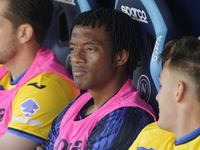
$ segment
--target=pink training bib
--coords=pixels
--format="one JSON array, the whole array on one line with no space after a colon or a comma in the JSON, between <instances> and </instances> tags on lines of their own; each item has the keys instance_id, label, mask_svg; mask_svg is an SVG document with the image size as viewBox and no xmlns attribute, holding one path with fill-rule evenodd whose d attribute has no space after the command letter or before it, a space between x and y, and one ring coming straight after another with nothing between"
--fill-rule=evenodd
<instances>
[{"instance_id":1,"label":"pink training bib","mask_svg":"<svg viewBox=\"0 0 200 150\"><path fill-rule=\"evenodd\" d=\"M56 59L55 55L51 50L41 47L37 53L36 57L33 63L22 78L17 84L15 87L10 90L0 90L0 137L7 131L7 127L12 118L12 104L15 97L19 89L27 82L34 77L41 73L46 72L50 72L59 74L63 76L72 82L73 82L72 78L70 74L63 65L61 65L59 61ZM0 68L0 80L4 77L7 72L8 72L4 66L2 65Z\"/></svg>"},{"instance_id":2,"label":"pink training bib","mask_svg":"<svg viewBox=\"0 0 200 150\"><path fill-rule=\"evenodd\" d=\"M98 122L105 116L115 110L122 107L131 107L135 106L141 108L145 110L153 116L155 121L156 121L156 116L155 118L154 112L151 106L143 100L140 98L140 94L138 90L134 88L132 84L130 79L127 80L127 81L117 94L114 96L107 102L101 107L83 120L76 121L77 116L81 109L92 97L89 92L86 93L79 97L76 101L69 109L64 116L61 122L59 136L58 136L54 146L54 149L59 150L65 149L69 150L76 149L83 150L86 145L86 141L91 131L97 123Z\"/></svg>"}]
</instances>

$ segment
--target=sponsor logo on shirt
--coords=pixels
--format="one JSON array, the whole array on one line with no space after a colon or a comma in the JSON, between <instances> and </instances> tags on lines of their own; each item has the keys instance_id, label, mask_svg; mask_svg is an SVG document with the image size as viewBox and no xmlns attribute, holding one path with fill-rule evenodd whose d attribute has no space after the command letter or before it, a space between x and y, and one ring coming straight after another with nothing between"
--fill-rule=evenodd
<instances>
[{"instance_id":1,"label":"sponsor logo on shirt","mask_svg":"<svg viewBox=\"0 0 200 150\"><path fill-rule=\"evenodd\" d=\"M40 107L36 102L34 99L30 98L31 99L28 99L21 103L20 107L22 108L22 113L24 113L23 117L24 116L26 118L31 118L33 114L34 115L36 112L36 111L40 109Z\"/></svg>"},{"instance_id":2,"label":"sponsor logo on shirt","mask_svg":"<svg viewBox=\"0 0 200 150\"><path fill-rule=\"evenodd\" d=\"M21 110L24 115L22 116L24 117L14 117L13 116L12 121L15 121L23 123L28 123L33 126L37 125L42 126L43 123L37 120L31 120L33 114L34 115L40 108L40 107L37 103L33 98L30 98L26 100L20 104L20 106L22 110Z\"/></svg>"},{"instance_id":3,"label":"sponsor logo on shirt","mask_svg":"<svg viewBox=\"0 0 200 150\"><path fill-rule=\"evenodd\" d=\"M45 85L38 86L37 84L38 84L36 81L35 83L31 83L26 86L33 86L39 89L42 89L46 87Z\"/></svg>"},{"instance_id":4,"label":"sponsor logo on shirt","mask_svg":"<svg viewBox=\"0 0 200 150\"><path fill-rule=\"evenodd\" d=\"M32 120L26 119L22 117L14 117L13 116L12 121L14 121L22 123L28 123L32 126L39 125L37 126L42 126L43 124L43 123L37 120Z\"/></svg>"}]
</instances>

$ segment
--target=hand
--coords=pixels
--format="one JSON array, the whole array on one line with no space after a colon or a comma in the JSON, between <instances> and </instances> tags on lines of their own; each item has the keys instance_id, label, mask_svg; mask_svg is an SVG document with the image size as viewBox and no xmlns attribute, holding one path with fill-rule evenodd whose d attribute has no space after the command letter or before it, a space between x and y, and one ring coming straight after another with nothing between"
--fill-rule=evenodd
<instances>
[{"instance_id":1,"label":"hand","mask_svg":"<svg viewBox=\"0 0 200 150\"><path fill-rule=\"evenodd\" d=\"M38 146L36 150L45 150L40 146Z\"/></svg>"}]
</instances>

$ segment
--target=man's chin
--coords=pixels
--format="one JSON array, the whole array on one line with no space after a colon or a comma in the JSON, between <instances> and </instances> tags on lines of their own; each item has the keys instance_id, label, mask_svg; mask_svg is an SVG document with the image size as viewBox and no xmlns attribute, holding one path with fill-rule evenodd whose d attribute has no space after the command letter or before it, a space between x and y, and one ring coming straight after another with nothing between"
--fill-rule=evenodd
<instances>
[{"instance_id":1,"label":"man's chin","mask_svg":"<svg viewBox=\"0 0 200 150\"><path fill-rule=\"evenodd\" d=\"M74 82L74 83L76 87L77 88L81 90L87 90L88 88L81 82Z\"/></svg>"}]
</instances>

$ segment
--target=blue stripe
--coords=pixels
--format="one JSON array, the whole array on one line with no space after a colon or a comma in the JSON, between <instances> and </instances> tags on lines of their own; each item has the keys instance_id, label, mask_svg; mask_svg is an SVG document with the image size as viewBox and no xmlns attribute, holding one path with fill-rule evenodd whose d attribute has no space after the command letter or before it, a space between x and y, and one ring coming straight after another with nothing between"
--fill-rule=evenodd
<instances>
[{"instance_id":1,"label":"blue stripe","mask_svg":"<svg viewBox=\"0 0 200 150\"><path fill-rule=\"evenodd\" d=\"M22 77L24 76L27 71L27 70L19 76L13 81L12 79L12 75L10 73L10 84L13 85L17 84Z\"/></svg>"},{"instance_id":2,"label":"blue stripe","mask_svg":"<svg viewBox=\"0 0 200 150\"><path fill-rule=\"evenodd\" d=\"M150 148L148 149L143 147L138 147L137 150L156 150L152 148Z\"/></svg>"},{"instance_id":3,"label":"blue stripe","mask_svg":"<svg viewBox=\"0 0 200 150\"><path fill-rule=\"evenodd\" d=\"M161 71L162 71L161 62L158 63L158 57L160 53L162 52L163 46L164 46L167 32L167 28L160 12L154 0L141 0L141 1L145 7L150 17L154 27L154 29L156 33L156 38L157 40L160 36L161 37L158 44L157 45L155 44L153 53L152 54L150 65L150 69L151 75L156 87L157 91L161 90L160 89L159 84L160 84L158 78ZM155 57L152 56L155 55ZM157 56L157 59L154 58L156 58ZM159 47L158 45L159 43Z\"/></svg>"},{"instance_id":4,"label":"blue stripe","mask_svg":"<svg viewBox=\"0 0 200 150\"><path fill-rule=\"evenodd\" d=\"M3 90L3 87L0 83L0 90Z\"/></svg>"},{"instance_id":5,"label":"blue stripe","mask_svg":"<svg viewBox=\"0 0 200 150\"><path fill-rule=\"evenodd\" d=\"M176 146L179 145L190 142L191 141L197 137L200 136L200 128L197 129L189 134L175 141L175 144Z\"/></svg>"},{"instance_id":6,"label":"blue stripe","mask_svg":"<svg viewBox=\"0 0 200 150\"><path fill-rule=\"evenodd\" d=\"M39 143L43 143L44 141L44 139L34 136L35 135L28 134L24 132L17 131L15 130L9 129L6 131L22 137L35 141Z\"/></svg>"},{"instance_id":7,"label":"blue stripe","mask_svg":"<svg viewBox=\"0 0 200 150\"><path fill-rule=\"evenodd\" d=\"M118 5L119 0L115 0L115 8L114 6L115 10L117 7L117 3Z\"/></svg>"},{"instance_id":8,"label":"blue stripe","mask_svg":"<svg viewBox=\"0 0 200 150\"><path fill-rule=\"evenodd\" d=\"M80 8L81 13L87 11L91 10L91 8L87 0L77 0L78 4Z\"/></svg>"}]
</instances>

